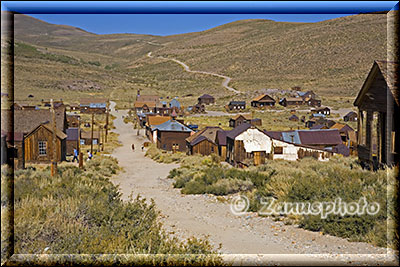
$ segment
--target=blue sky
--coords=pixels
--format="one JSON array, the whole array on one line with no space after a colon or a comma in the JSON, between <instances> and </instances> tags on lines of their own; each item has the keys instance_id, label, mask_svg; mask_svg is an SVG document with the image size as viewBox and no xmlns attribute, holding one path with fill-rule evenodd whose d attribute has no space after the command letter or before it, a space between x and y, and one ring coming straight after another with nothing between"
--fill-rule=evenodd
<instances>
[{"instance_id":1,"label":"blue sky","mask_svg":"<svg viewBox=\"0 0 400 267\"><path fill-rule=\"evenodd\" d=\"M27 14L33 17L55 24L61 24L75 26L90 32L99 34L122 33L150 34L155 35L168 35L200 31L206 30L220 25L239 20L246 19L271 19L276 21L299 22L315 22L348 15L350 14L271 14L213 14L118 14Z\"/></svg>"},{"instance_id":2,"label":"blue sky","mask_svg":"<svg viewBox=\"0 0 400 267\"><path fill-rule=\"evenodd\" d=\"M201 31L234 21L245 19L271 19L276 21L297 22L314 22L366 12L385 11L392 9L396 4L398 10L398 1L113 1L20 1L1 1L1 9L27 14L50 23L69 25L81 28L90 32L101 34L120 33L128 33L162 35L167 35Z\"/></svg>"}]
</instances>

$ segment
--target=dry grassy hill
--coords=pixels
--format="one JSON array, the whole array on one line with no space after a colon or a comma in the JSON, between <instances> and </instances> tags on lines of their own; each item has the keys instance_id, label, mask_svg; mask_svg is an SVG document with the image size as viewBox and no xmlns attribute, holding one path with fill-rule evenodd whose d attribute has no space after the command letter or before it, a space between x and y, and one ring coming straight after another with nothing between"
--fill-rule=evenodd
<instances>
[{"instance_id":1,"label":"dry grassy hill","mask_svg":"<svg viewBox=\"0 0 400 267\"><path fill-rule=\"evenodd\" d=\"M316 23L290 23L259 19L238 21L200 32L161 37L149 35L123 34L96 35L74 27L50 24L24 15L15 15L15 35L16 43L15 56L16 98L23 99L29 91L37 94L37 98L51 96L69 98L74 98L78 95L108 95L127 104L138 88L144 92L183 96L190 94L195 96L183 99L188 103L205 90L220 97L228 96L230 92L221 88L221 78L184 72L180 66L170 61L146 57L147 53L182 60L194 70L214 72L232 77L231 85L240 91L249 92L264 88L288 89L294 86L300 86L305 90L311 89L325 97L340 96L352 97L358 91L372 64L373 60L386 58L386 28L387 16L383 14L364 14L339 18ZM95 91L85 90L75 90L73 94L68 94L67 82L76 83L82 80L88 80L100 89Z\"/></svg>"}]
</instances>

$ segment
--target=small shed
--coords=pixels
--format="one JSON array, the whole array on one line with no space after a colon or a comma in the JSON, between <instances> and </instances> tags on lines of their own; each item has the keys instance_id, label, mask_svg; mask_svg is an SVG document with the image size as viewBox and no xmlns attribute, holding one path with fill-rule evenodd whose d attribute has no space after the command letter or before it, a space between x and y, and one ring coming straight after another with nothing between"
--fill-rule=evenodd
<instances>
[{"instance_id":1,"label":"small shed","mask_svg":"<svg viewBox=\"0 0 400 267\"><path fill-rule=\"evenodd\" d=\"M47 163L51 162L52 158L52 154L54 150L53 143L53 131L51 125L48 123L44 124L41 124L25 136L24 141L24 148L25 162L40 163ZM56 162L64 161L66 157L66 141L67 135L59 129L56 129Z\"/></svg>"},{"instance_id":2,"label":"small shed","mask_svg":"<svg viewBox=\"0 0 400 267\"><path fill-rule=\"evenodd\" d=\"M208 94L205 94L203 95L198 98L198 104L204 104L206 105L215 103L215 98L212 96Z\"/></svg>"},{"instance_id":3,"label":"small shed","mask_svg":"<svg viewBox=\"0 0 400 267\"><path fill-rule=\"evenodd\" d=\"M279 104L285 107L290 106L296 106L303 105L304 103L303 99L299 97L287 97L280 99Z\"/></svg>"},{"instance_id":4,"label":"small shed","mask_svg":"<svg viewBox=\"0 0 400 267\"><path fill-rule=\"evenodd\" d=\"M264 95L261 95L252 99L251 104L252 107L256 107L258 108L263 107L274 106L276 102L273 98L266 94L262 94Z\"/></svg>"},{"instance_id":5,"label":"small shed","mask_svg":"<svg viewBox=\"0 0 400 267\"><path fill-rule=\"evenodd\" d=\"M293 121L297 121L295 122L299 121L299 118L294 114L288 118L290 119L288 120Z\"/></svg>"},{"instance_id":6,"label":"small shed","mask_svg":"<svg viewBox=\"0 0 400 267\"><path fill-rule=\"evenodd\" d=\"M347 122L353 122L357 121L357 113L353 111L350 111L350 112L346 114L343 118L344 121Z\"/></svg>"}]
</instances>

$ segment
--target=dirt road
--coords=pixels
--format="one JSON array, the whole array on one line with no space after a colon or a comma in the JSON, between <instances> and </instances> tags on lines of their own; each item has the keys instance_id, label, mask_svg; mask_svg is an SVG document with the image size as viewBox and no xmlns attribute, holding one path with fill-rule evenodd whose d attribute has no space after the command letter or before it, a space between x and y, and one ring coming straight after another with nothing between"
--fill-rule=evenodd
<instances>
[{"instance_id":1,"label":"dirt road","mask_svg":"<svg viewBox=\"0 0 400 267\"><path fill-rule=\"evenodd\" d=\"M240 94L241 92L233 88L228 85L231 80L231 78L230 77L215 73L203 71L196 71L190 70L189 66L183 62L176 59L163 57L161 56L156 57L159 58L173 61L176 63L180 65L184 68L185 71L192 73L196 73L210 75L217 77L223 78L222 86L233 93ZM150 52L146 55L151 58L152 58L152 52Z\"/></svg>"},{"instance_id":2,"label":"dirt road","mask_svg":"<svg viewBox=\"0 0 400 267\"><path fill-rule=\"evenodd\" d=\"M181 239L185 239L191 236L202 237L208 236L211 244L217 247L221 244L220 252L227 254L255 254L243 256L237 255L224 255L225 259L232 260L237 264L246 264L246 260L252 259L262 264L274 262L311 260L318 261L327 259L338 260L338 257L344 259L354 259L349 254L386 253L385 249L377 248L365 243L351 243L343 239L308 231L289 225L285 225L281 222L276 222L269 218L258 217L255 213L248 213L243 216L236 216L231 213L229 204L217 201L216 197L209 195L182 195L179 190L173 188L171 179L166 178L170 170L179 166L175 164L160 164L144 156L145 152L141 152L141 144L146 140L142 135L137 137L137 130L133 130L132 124L125 124L121 118L127 114L124 110L111 111L117 117L114 121L115 131L120 134L119 139L123 146L116 149L113 154L125 171L112 179L115 184L119 183L124 201L132 192L134 197L138 194L148 199L152 198L161 212L161 219L167 232L173 234ZM363 255L360 260L370 260L370 255ZM328 255L323 253L343 254L345 255ZM314 254L310 257L306 255L295 255L294 254ZM133 142L136 149L132 151L131 146ZM382 254L374 257L386 257ZM291 254L286 257L282 254ZM269 254L262 256L257 254Z\"/></svg>"}]
</instances>

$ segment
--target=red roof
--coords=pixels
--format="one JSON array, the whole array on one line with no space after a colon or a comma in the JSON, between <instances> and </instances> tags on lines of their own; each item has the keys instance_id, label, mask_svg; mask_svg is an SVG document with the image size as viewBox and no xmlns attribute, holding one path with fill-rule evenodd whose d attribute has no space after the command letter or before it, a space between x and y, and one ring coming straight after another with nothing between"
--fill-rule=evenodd
<instances>
[{"instance_id":1,"label":"red roof","mask_svg":"<svg viewBox=\"0 0 400 267\"><path fill-rule=\"evenodd\" d=\"M337 145L342 143L342 140L339 132L336 128L335 130L300 130L298 131L301 142L301 144L306 145Z\"/></svg>"}]
</instances>

